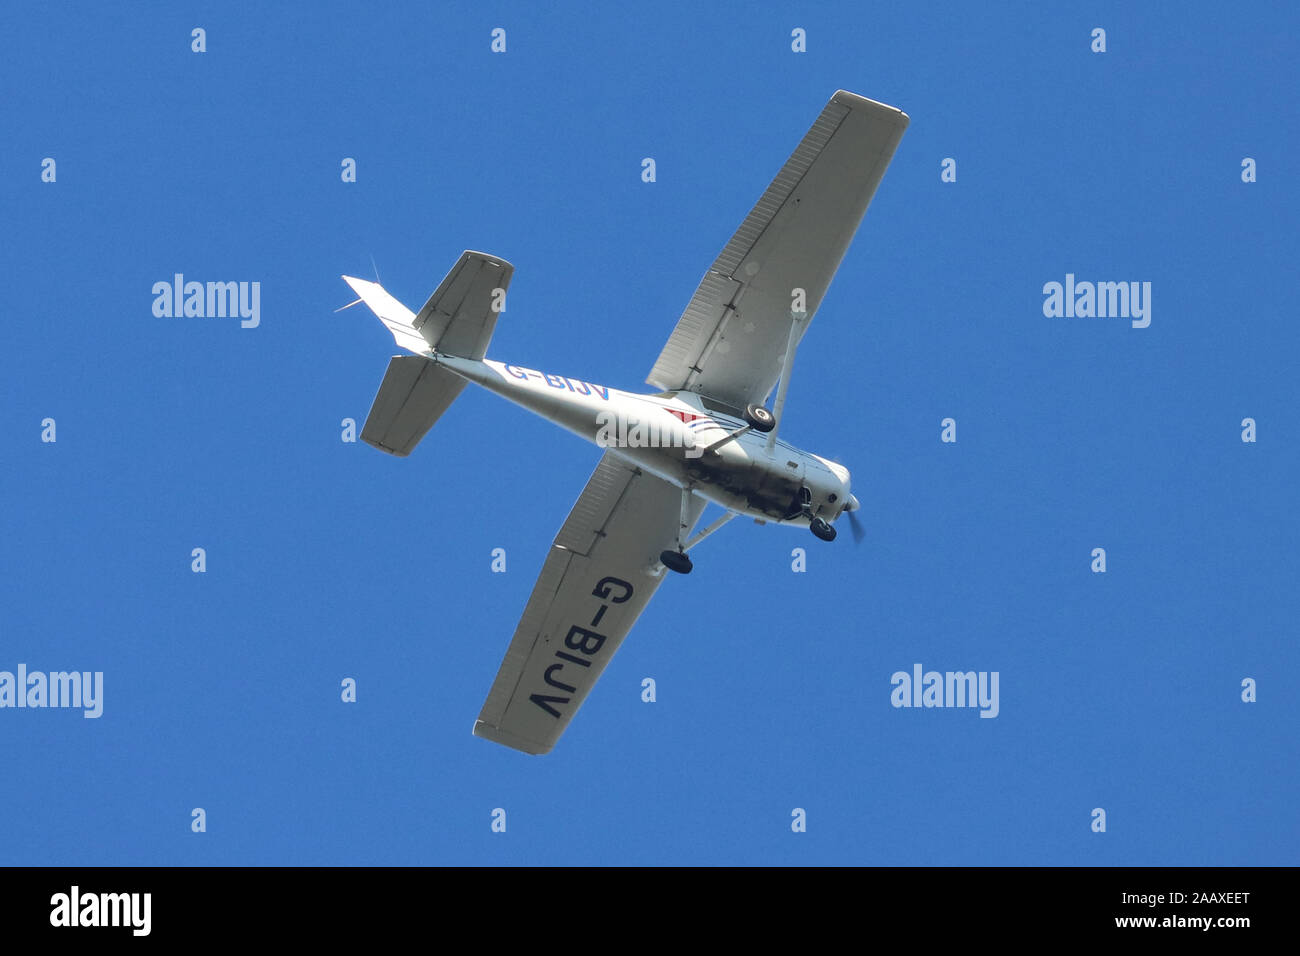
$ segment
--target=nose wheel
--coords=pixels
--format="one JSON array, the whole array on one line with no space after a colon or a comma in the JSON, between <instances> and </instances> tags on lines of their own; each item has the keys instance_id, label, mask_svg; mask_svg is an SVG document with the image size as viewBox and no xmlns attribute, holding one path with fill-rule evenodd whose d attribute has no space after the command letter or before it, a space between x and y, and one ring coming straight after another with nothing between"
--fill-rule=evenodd
<instances>
[{"instance_id":1,"label":"nose wheel","mask_svg":"<svg viewBox=\"0 0 1300 956\"><path fill-rule=\"evenodd\" d=\"M821 540L829 542L835 540L837 533L834 527L824 519L814 513L812 509L812 492L805 486L800 489L799 501L802 509L802 514L808 518L810 523L810 529L814 535Z\"/></svg>"},{"instance_id":2,"label":"nose wheel","mask_svg":"<svg viewBox=\"0 0 1300 956\"><path fill-rule=\"evenodd\" d=\"M814 516L810 522L810 528L813 534L821 540L829 542L834 540L837 534L836 529L822 518L818 516Z\"/></svg>"}]
</instances>

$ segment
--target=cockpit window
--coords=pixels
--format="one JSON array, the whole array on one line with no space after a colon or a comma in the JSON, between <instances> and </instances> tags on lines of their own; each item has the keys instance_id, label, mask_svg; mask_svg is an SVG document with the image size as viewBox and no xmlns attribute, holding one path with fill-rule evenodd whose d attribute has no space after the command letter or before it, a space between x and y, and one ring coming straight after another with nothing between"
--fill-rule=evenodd
<instances>
[{"instance_id":1,"label":"cockpit window","mask_svg":"<svg viewBox=\"0 0 1300 956\"><path fill-rule=\"evenodd\" d=\"M738 419L743 419L744 415L743 410L734 407L707 397L701 395L700 400L701 404L705 409L729 416Z\"/></svg>"}]
</instances>

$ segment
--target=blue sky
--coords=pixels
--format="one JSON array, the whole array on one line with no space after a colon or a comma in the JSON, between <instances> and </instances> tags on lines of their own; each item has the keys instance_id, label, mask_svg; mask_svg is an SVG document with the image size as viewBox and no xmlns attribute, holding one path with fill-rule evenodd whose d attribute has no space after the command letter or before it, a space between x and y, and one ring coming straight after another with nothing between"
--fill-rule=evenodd
<instances>
[{"instance_id":1,"label":"blue sky","mask_svg":"<svg viewBox=\"0 0 1300 956\"><path fill-rule=\"evenodd\" d=\"M1227 14L1215 4L960 7L830 3L643 7L396 4L375 15L351 5L161 5L145 14L59 4L0 13L4 302L0 669L103 671L104 713L0 708L0 861L12 864L1294 864L1297 859L1297 349L1294 8L1267 3ZM372 276L416 309L465 248L506 257L518 270L488 356L637 391L703 273L836 88L900 106L913 122L799 353L782 435L851 468L868 536L823 545L806 532L737 521L696 551L694 574L665 583L552 755L532 759L469 734L553 536L600 456L598 450L493 396L469 389L406 461L339 439L342 418L363 420L394 345L380 323L350 300L339 273ZM1000 711L892 708L890 675L914 666L1000 673ZM261 321L154 317L151 287L179 272L191 279L260 282ZM1152 283L1152 324L1043 316L1044 283L1078 279ZM507 52L489 52L492 28L506 29ZM190 572L192 548L207 549L207 572ZM957 443L939 441L943 418L957 420ZM340 701L342 678L357 680L357 703ZM357 182L340 182L342 158L357 160ZM1090 52L1092 28L1106 29L1107 52ZM1257 160L1258 182L1242 183L1242 158ZM793 28L807 30L807 53L790 51ZM957 160L957 182L940 182L943 158ZM190 832L194 807L207 811L207 833ZM657 182L640 181L642 158L656 159ZM489 571L496 547L507 549L507 573ZM490 832L495 807L507 810L507 833ZM792 809L807 811L807 833L791 832ZM192 28L205 28L207 52L191 52ZM1242 679L1257 681L1258 702L1241 701Z\"/></svg>"}]
</instances>

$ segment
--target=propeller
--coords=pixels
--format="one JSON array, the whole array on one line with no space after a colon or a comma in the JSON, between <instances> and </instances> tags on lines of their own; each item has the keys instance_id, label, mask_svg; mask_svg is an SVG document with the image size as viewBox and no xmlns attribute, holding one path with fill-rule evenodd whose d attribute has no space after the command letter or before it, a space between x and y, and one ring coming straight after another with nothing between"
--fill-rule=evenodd
<instances>
[{"instance_id":1,"label":"propeller","mask_svg":"<svg viewBox=\"0 0 1300 956\"><path fill-rule=\"evenodd\" d=\"M848 515L851 531L855 544L860 544L865 535L865 529L857 513L860 509L860 504L854 495L850 494L844 508L844 512Z\"/></svg>"}]
</instances>

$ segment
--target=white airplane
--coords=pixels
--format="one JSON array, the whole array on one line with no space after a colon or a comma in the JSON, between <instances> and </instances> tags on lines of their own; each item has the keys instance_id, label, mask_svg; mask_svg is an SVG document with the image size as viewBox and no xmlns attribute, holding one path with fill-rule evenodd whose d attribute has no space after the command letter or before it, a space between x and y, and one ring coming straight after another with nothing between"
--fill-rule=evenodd
<instances>
[{"instance_id":1,"label":"white airplane","mask_svg":"<svg viewBox=\"0 0 1300 956\"><path fill-rule=\"evenodd\" d=\"M902 137L909 118L897 109L841 90L833 97L703 279L646 380L661 392L638 394L484 358L514 268L503 259L467 250L416 315L372 281L342 277L390 331L408 355L393 356L362 431L362 440L392 455L407 456L470 381L606 448L602 458L555 539L472 733L533 755L550 752L669 570L684 574L693 568L687 552L738 514L759 522L807 526L820 540L834 540L837 517L858 508L847 468L777 438L795 353ZM720 517L691 535L708 501L725 509ZM779 380L772 410L764 404Z\"/></svg>"}]
</instances>

